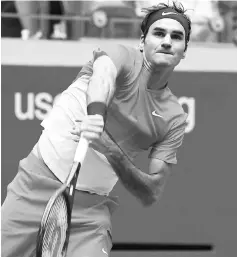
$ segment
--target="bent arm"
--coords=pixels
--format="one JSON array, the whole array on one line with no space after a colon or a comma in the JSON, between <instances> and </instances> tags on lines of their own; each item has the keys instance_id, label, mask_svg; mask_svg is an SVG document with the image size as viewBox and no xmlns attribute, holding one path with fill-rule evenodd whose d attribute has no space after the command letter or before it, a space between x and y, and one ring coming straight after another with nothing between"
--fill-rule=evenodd
<instances>
[{"instance_id":1,"label":"bent arm","mask_svg":"<svg viewBox=\"0 0 237 257\"><path fill-rule=\"evenodd\" d=\"M111 152L109 155L105 155L113 168L123 184L128 190L142 202L144 206L149 206L156 202L160 196L163 190L166 178L169 172L170 168L168 164L163 161L156 159L151 159L148 173L145 173L139 169L131 162L122 153L118 152Z\"/></svg>"},{"instance_id":2,"label":"bent arm","mask_svg":"<svg viewBox=\"0 0 237 257\"><path fill-rule=\"evenodd\" d=\"M135 166L131 160L127 157L117 144L112 141L104 132L103 135L100 139L100 143L93 146L94 149L104 154L112 167L123 184L127 190L141 201L144 206L148 206L152 204L157 201L164 187L165 181L168 176L171 166L172 165L158 159L150 159L148 174L144 172Z\"/></svg>"}]
</instances>

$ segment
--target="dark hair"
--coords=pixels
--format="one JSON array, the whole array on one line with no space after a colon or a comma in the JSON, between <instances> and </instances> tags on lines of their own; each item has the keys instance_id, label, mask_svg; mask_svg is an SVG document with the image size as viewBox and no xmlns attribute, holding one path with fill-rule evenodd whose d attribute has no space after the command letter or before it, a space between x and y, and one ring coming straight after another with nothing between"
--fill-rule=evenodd
<instances>
[{"instance_id":1,"label":"dark hair","mask_svg":"<svg viewBox=\"0 0 237 257\"><path fill-rule=\"evenodd\" d=\"M141 29L145 38L149 29L147 26L148 21L151 14L160 10L166 9L167 8L171 8L175 11L180 14L187 20L188 24L188 32L185 38L186 39L186 43L185 50L187 49L187 46L190 39L191 29L191 22L190 18L184 13L187 11L184 7L180 2L175 2L173 1L172 5L163 3L159 3L158 5L154 5L150 7L146 8L143 8L142 11L146 13L146 14L141 24Z\"/></svg>"}]
</instances>

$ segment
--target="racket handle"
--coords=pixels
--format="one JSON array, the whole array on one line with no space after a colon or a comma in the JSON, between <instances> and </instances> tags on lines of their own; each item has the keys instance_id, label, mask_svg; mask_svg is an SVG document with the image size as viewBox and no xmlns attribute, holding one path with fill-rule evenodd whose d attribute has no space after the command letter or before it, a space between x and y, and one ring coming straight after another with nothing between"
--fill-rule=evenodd
<instances>
[{"instance_id":1,"label":"racket handle","mask_svg":"<svg viewBox=\"0 0 237 257\"><path fill-rule=\"evenodd\" d=\"M74 162L80 163L82 164L85 158L89 145L89 143L87 139L82 136L84 135L82 135L79 141L74 157Z\"/></svg>"}]
</instances>

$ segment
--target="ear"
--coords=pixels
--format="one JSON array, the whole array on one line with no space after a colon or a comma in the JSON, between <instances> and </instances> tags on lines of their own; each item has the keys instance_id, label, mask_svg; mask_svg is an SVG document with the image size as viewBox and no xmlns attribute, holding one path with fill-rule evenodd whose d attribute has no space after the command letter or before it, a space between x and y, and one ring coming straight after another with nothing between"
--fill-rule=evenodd
<instances>
[{"instance_id":1,"label":"ear","mask_svg":"<svg viewBox=\"0 0 237 257\"><path fill-rule=\"evenodd\" d=\"M183 54L182 60L183 59L185 59L186 55L186 49Z\"/></svg>"},{"instance_id":2,"label":"ear","mask_svg":"<svg viewBox=\"0 0 237 257\"><path fill-rule=\"evenodd\" d=\"M144 44L145 39L144 35L141 35L140 39L139 48L140 52L143 52Z\"/></svg>"}]
</instances>

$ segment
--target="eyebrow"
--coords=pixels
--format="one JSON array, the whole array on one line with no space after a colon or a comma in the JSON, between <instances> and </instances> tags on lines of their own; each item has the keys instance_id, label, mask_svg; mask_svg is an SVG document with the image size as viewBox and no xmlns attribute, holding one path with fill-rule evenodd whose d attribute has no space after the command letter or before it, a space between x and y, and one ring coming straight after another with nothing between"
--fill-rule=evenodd
<instances>
[{"instance_id":1,"label":"eyebrow","mask_svg":"<svg viewBox=\"0 0 237 257\"><path fill-rule=\"evenodd\" d=\"M172 33L178 34L182 36L184 36L184 33L182 31L178 30L173 30ZM167 32L166 31L166 30L162 28L158 27L156 27L152 30L157 31Z\"/></svg>"}]
</instances>

